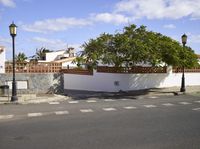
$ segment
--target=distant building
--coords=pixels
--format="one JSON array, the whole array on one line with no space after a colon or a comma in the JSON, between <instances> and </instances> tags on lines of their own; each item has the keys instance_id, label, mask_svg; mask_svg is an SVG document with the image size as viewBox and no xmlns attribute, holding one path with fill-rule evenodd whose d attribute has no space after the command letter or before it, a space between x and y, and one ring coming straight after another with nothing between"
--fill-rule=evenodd
<instances>
[{"instance_id":1,"label":"distant building","mask_svg":"<svg viewBox=\"0 0 200 149\"><path fill-rule=\"evenodd\" d=\"M200 55L198 53L197 55L199 63L200 65Z\"/></svg>"},{"instance_id":2,"label":"distant building","mask_svg":"<svg viewBox=\"0 0 200 149\"><path fill-rule=\"evenodd\" d=\"M75 49L71 47L65 50L62 50L50 52L46 53L46 55L45 60L40 60L37 62L51 62L62 63L62 67L65 68L69 68L76 67L78 66L74 63L72 63L74 59L75 60L76 59L75 50Z\"/></svg>"},{"instance_id":3,"label":"distant building","mask_svg":"<svg viewBox=\"0 0 200 149\"><path fill-rule=\"evenodd\" d=\"M0 73L5 73L5 47L1 46L0 47Z\"/></svg>"},{"instance_id":4,"label":"distant building","mask_svg":"<svg viewBox=\"0 0 200 149\"><path fill-rule=\"evenodd\" d=\"M75 49L73 48L69 48L66 50L62 50L50 52L46 53L46 58L45 62L49 62L56 61L63 59L75 57Z\"/></svg>"}]
</instances>

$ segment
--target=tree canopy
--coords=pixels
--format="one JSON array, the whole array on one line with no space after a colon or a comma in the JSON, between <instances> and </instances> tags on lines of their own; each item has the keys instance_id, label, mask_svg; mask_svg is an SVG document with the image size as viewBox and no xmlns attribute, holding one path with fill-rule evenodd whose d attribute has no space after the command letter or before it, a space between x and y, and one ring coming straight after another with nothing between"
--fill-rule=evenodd
<instances>
[{"instance_id":1,"label":"tree canopy","mask_svg":"<svg viewBox=\"0 0 200 149\"><path fill-rule=\"evenodd\" d=\"M16 62L21 63L26 61L27 59L26 55L22 52L19 52L16 56L15 54L15 58Z\"/></svg>"},{"instance_id":2,"label":"tree canopy","mask_svg":"<svg viewBox=\"0 0 200 149\"><path fill-rule=\"evenodd\" d=\"M134 65L142 63L142 64L146 63L155 66L165 63L163 64L167 65L178 66L193 67L198 64L197 57L193 50L189 47L184 48L179 42L171 38L161 34L152 31L148 31L145 26L136 27L133 23L132 25L124 27L123 32L119 33L112 34L104 33L95 39L91 39L87 42L85 42L82 46L84 50L78 59L80 63L80 57L85 60L83 62L94 68L99 64L97 63L109 64L113 65L117 67L122 66L126 66L127 63L131 63Z\"/></svg>"}]
</instances>

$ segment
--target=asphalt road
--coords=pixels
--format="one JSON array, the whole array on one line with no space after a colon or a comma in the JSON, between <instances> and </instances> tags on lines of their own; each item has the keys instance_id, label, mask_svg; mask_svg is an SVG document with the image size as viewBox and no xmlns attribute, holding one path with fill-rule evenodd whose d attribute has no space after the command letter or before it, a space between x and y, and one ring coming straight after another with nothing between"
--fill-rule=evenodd
<instances>
[{"instance_id":1,"label":"asphalt road","mask_svg":"<svg viewBox=\"0 0 200 149\"><path fill-rule=\"evenodd\" d=\"M200 98L198 97L181 95L183 96L142 97L134 98L118 98L100 99L94 98L82 100L48 103L44 104L14 105L0 105L0 149L73 149L200 149Z\"/></svg>"}]
</instances>

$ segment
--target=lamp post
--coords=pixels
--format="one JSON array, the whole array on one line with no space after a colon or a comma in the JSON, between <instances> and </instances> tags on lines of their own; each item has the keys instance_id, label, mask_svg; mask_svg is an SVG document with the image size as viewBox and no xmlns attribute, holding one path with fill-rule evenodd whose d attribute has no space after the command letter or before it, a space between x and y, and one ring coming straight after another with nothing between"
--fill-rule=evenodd
<instances>
[{"instance_id":1,"label":"lamp post","mask_svg":"<svg viewBox=\"0 0 200 149\"><path fill-rule=\"evenodd\" d=\"M185 68L183 63L182 70L182 76L181 87L180 92L185 92L186 91L185 86L185 78L184 74ZM187 35L185 34L183 34L182 37L183 51L184 52L185 46L187 42ZM182 54L184 55L184 53ZM184 58L185 60L185 57Z\"/></svg>"},{"instance_id":2,"label":"lamp post","mask_svg":"<svg viewBox=\"0 0 200 149\"><path fill-rule=\"evenodd\" d=\"M17 34L17 27L14 23L14 21L9 27L11 38L12 36L12 41L13 55L13 76L12 87L12 91L11 102L17 101L18 100L17 96L16 87L15 72L15 37Z\"/></svg>"}]
</instances>

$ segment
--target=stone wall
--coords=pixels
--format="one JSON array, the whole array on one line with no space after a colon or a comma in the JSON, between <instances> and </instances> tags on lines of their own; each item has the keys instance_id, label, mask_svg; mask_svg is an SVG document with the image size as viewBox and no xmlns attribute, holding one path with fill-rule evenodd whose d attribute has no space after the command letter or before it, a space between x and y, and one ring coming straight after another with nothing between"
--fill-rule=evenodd
<instances>
[{"instance_id":1,"label":"stone wall","mask_svg":"<svg viewBox=\"0 0 200 149\"><path fill-rule=\"evenodd\" d=\"M59 73L31 73L27 74L23 73L16 73L16 82L18 83L17 88L17 93L20 94L38 94L49 93L53 93L62 94L64 90L63 87L63 74ZM11 92L12 84L11 86L12 78L12 73L8 74L6 73L4 74L0 74L0 86L3 85L9 85ZM20 83L18 82L23 82L24 86L20 86Z\"/></svg>"}]
</instances>

